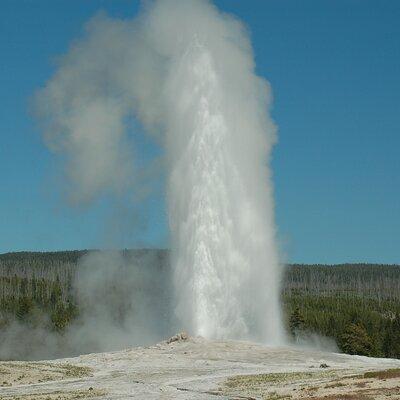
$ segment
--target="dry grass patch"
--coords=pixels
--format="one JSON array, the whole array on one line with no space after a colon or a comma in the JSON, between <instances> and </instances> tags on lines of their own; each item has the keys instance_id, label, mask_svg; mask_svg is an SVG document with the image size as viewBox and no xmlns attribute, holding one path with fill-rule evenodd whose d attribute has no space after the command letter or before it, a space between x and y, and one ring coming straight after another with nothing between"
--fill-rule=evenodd
<instances>
[{"instance_id":1,"label":"dry grass patch","mask_svg":"<svg viewBox=\"0 0 400 400\"><path fill-rule=\"evenodd\" d=\"M338 383L336 380L336 382L329 384L325 385L325 388L335 388L347 386L345 383L339 381Z\"/></svg>"},{"instance_id":2,"label":"dry grass patch","mask_svg":"<svg viewBox=\"0 0 400 400\"><path fill-rule=\"evenodd\" d=\"M266 374L244 375L239 375L230 377L224 382L224 386L231 389L252 388L262 386L268 383L278 383L308 379L315 377L315 374L310 372L291 372L289 373L272 373Z\"/></svg>"},{"instance_id":3,"label":"dry grass patch","mask_svg":"<svg viewBox=\"0 0 400 400\"><path fill-rule=\"evenodd\" d=\"M2 362L0 365L0 386L5 387L26 384L38 383L75 378L82 378L92 375L92 369L88 367L84 366L75 365L67 363L33 362Z\"/></svg>"},{"instance_id":4,"label":"dry grass patch","mask_svg":"<svg viewBox=\"0 0 400 400\"><path fill-rule=\"evenodd\" d=\"M387 379L400 378L400 368L396 368L398 369L390 369L379 371L373 371L364 373L363 378Z\"/></svg>"},{"instance_id":5,"label":"dry grass patch","mask_svg":"<svg viewBox=\"0 0 400 400\"><path fill-rule=\"evenodd\" d=\"M84 389L72 391L57 391L40 393L32 394L10 395L0 396L0 400L66 400L85 399L105 396L107 394L106 390L89 388L90 389L84 390Z\"/></svg>"},{"instance_id":6,"label":"dry grass patch","mask_svg":"<svg viewBox=\"0 0 400 400\"><path fill-rule=\"evenodd\" d=\"M254 398L266 400L276 400L291 399L292 395L288 393L282 393L280 389L278 394L274 389L279 389L280 386L284 387L287 385L294 384L293 388L300 383L321 377L330 376L332 373L322 372L284 372L280 373L254 374L231 376L219 387L218 394L240 398L252 399ZM317 388L309 388L306 390L310 390L309 395L312 390L317 390Z\"/></svg>"},{"instance_id":7,"label":"dry grass patch","mask_svg":"<svg viewBox=\"0 0 400 400\"><path fill-rule=\"evenodd\" d=\"M359 382L355 383L355 386L359 388L364 388L366 387L368 382L364 381Z\"/></svg>"},{"instance_id":8,"label":"dry grass patch","mask_svg":"<svg viewBox=\"0 0 400 400\"><path fill-rule=\"evenodd\" d=\"M71 377L79 378L84 377L91 376L93 371L90 367L73 365L74 364L58 364L58 365L63 371L66 378L73 378Z\"/></svg>"},{"instance_id":9,"label":"dry grass patch","mask_svg":"<svg viewBox=\"0 0 400 400\"><path fill-rule=\"evenodd\" d=\"M263 400L290 400L292 397L289 395L280 395L275 392L273 392L268 394L263 397Z\"/></svg>"},{"instance_id":10,"label":"dry grass patch","mask_svg":"<svg viewBox=\"0 0 400 400\"><path fill-rule=\"evenodd\" d=\"M361 394L355 393L357 394L339 394L327 395L320 397L310 397L309 400L371 400L371 397Z\"/></svg>"}]
</instances>

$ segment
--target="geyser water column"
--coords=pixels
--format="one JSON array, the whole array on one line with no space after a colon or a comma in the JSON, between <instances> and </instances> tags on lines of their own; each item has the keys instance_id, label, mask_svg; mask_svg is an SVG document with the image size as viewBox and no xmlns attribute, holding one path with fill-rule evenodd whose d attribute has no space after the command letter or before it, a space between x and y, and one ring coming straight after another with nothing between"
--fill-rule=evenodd
<instances>
[{"instance_id":1,"label":"geyser water column","mask_svg":"<svg viewBox=\"0 0 400 400\"><path fill-rule=\"evenodd\" d=\"M241 104L249 101L251 107L254 95L248 98L245 93L236 92L235 83L223 78L223 69L219 71L212 53L195 35L193 41L172 66L167 89L167 94L174 93L174 97L170 99L167 129L167 149L169 168L168 194L170 223L172 240L172 257L178 301L177 314L190 332L210 338L246 338L275 343L282 339L281 321L279 307L280 269L275 248L270 182L266 167L268 146L258 125L254 118L258 108L246 114L249 104L241 110ZM264 118L260 116L259 124L263 125Z\"/></svg>"},{"instance_id":2,"label":"geyser water column","mask_svg":"<svg viewBox=\"0 0 400 400\"><path fill-rule=\"evenodd\" d=\"M241 336L248 333L239 303L240 268L245 266L246 261L235 250L232 215L234 211L229 198L233 193L232 189L240 190L235 181L235 166L228 148L229 142L227 127L224 116L221 111L221 104L219 84L210 53L200 43L194 43L182 59L176 73L178 78L173 80L173 91L178 95L175 101L176 108L172 126L168 131L169 149L173 150L170 156L169 203L171 232L173 240L173 264L179 301L178 314L192 331L207 337Z\"/></svg>"},{"instance_id":3,"label":"geyser water column","mask_svg":"<svg viewBox=\"0 0 400 400\"><path fill-rule=\"evenodd\" d=\"M238 20L221 12L208 0L158 0L144 3L138 18L121 20L99 15L87 23L83 37L75 41L65 56L60 58L56 72L37 96L37 108L44 125L46 139L51 149L62 154L73 201L88 202L110 191L139 196L147 190L140 187L144 176L152 176L154 163L147 153L149 171L138 168L130 148L139 134L151 134L162 148L166 158L167 196L171 234L172 263L177 304L176 315L181 321L181 328L211 338L243 338L272 343L281 341L283 337L280 310L280 289L281 269L277 255L269 158L275 139L275 127L269 116L270 89L266 81L256 75L252 48L247 32ZM135 135L130 135L126 121L133 117L144 127Z\"/></svg>"}]
</instances>

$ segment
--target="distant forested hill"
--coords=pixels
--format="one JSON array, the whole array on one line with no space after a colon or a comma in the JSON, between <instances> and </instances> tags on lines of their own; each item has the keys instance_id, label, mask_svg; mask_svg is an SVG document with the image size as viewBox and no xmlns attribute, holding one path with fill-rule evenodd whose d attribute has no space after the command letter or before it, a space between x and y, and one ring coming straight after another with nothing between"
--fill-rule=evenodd
<instances>
[{"instance_id":1,"label":"distant forested hill","mask_svg":"<svg viewBox=\"0 0 400 400\"><path fill-rule=\"evenodd\" d=\"M285 319L288 331L297 340L309 335L316 334L334 338L340 349L346 353L400 358L400 265L360 264L322 265L305 265L293 264L286 267L282 288L282 295ZM79 260L88 254L88 250L78 251L44 252L24 252L0 254L0 340L2 331L15 318L22 323L39 323L35 319L39 311L49 316L46 320L46 329L50 329L61 333L79 314L79 308L76 302L73 283L80 264ZM132 263L138 263L140 268L153 269L152 273L169 275L168 250L150 249L141 250L124 250L121 255Z\"/></svg>"},{"instance_id":2,"label":"distant forested hill","mask_svg":"<svg viewBox=\"0 0 400 400\"><path fill-rule=\"evenodd\" d=\"M285 276L282 295L288 329L294 337L301 337L305 334L317 334L334 338L340 350L346 353L382 357L400 358L400 265L360 264L342 264L340 265L292 265L288 266Z\"/></svg>"},{"instance_id":3,"label":"distant forested hill","mask_svg":"<svg viewBox=\"0 0 400 400\"><path fill-rule=\"evenodd\" d=\"M326 295L337 292L351 296L356 295L378 299L400 299L400 265L366 264L309 265L303 264L294 264L286 266L283 285L283 294L298 293L303 293L319 295ZM14 277L31 279L32 277L45 279L51 281L58 279L62 285L72 278L77 267L78 260L89 252L88 250L75 250L73 251L45 252L17 252L0 254L0 279ZM163 266L168 268L165 261L168 257L168 250L160 249L140 249L136 250L123 250L124 256L140 259L143 255L156 254Z\"/></svg>"},{"instance_id":4,"label":"distant forested hill","mask_svg":"<svg viewBox=\"0 0 400 400\"><path fill-rule=\"evenodd\" d=\"M400 265L365 264L309 265L292 264L294 265L289 265L285 275L284 286L284 294L298 292L321 295L328 295L334 292L351 295L360 295L367 297L378 299L400 299Z\"/></svg>"}]
</instances>

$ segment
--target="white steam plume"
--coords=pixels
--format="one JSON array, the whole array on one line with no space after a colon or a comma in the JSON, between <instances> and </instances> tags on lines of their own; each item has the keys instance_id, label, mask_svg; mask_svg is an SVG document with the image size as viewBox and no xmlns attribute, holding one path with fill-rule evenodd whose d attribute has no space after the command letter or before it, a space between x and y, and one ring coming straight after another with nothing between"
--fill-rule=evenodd
<instances>
[{"instance_id":1,"label":"white steam plume","mask_svg":"<svg viewBox=\"0 0 400 400\"><path fill-rule=\"evenodd\" d=\"M145 131L153 136L165 150L167 170L167 192L172 250L172 263L177 301L177 314L183 326L192 333L217 338L248 338L265 342L280 342L283 337L279 305L281 270L276 251L271 178L268 166L271 149L275 141L275 128L268 114L270 90L266 81L256 75L251 45L246 30L238 20L220 12L207 0L159 0L147 3L138 17L133 20L115 20L100 14L88 23L84 38L74 44L67 55L61 59L57 72L38 96L38 108L45 124L47 140L66 155L66 172L73 186L72 197L77 200L89 200L105 190L128 187L135 183L132 154L126 150L131 142L125 124L132 116L140 121Z\"/></svg>"}]
</instances>

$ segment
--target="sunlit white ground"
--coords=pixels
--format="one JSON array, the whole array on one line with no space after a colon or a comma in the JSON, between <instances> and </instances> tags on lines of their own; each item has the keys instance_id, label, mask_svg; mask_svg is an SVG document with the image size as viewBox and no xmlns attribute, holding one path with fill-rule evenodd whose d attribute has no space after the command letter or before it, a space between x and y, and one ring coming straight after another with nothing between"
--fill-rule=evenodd
<instances>
[{"instance_id":1,"label":"sunlit white ground","mask_svg":"<svg viewBox=\"0 0 400 400\"><path fill-rule=\"evenodd\" d=\"M400 376L393 372L381 377L365 377L364 372L400 368L400 360L379 359L289 348L271 348L247 342L223 341L209 341L199 337L171 343L164 342L151 347L143 348L139 347L115 352L84 355L74 358L37 362L0 362L0 399L36 399L41 400L87 398L122 399L254 399L308 398L317 399L340 399L342 394L354 394L354 399L361 398L400 398ZM327 364L324 369L320 364Z\"/></svg>"}]
</instances>

